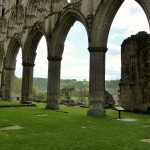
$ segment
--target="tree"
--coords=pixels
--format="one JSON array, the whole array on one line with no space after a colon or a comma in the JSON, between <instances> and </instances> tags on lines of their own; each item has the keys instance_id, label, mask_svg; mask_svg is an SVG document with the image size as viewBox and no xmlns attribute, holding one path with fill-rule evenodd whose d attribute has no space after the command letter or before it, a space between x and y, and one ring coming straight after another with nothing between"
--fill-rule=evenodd
<instances>
[{"instance_id":1,"label":"tree","mask_svg":"<svg viewBox=\"0 0 150 150\"><path fill-rule=\"evenodd\" d=\"M66 87L62 89L61 92L61 97L63 97L67 100L70 100L72 96L72 92L76 90L75 89L74 87Z\"/></svg>"},{"instance_id":2,"label":"tree","mask_svg":"<svg viewBox=\"0 0 150 150\"><path fill-rule=\"evenodd\" d=\"M35 99L36 99L37 95L37 91L34 87L32 90L32 98Z\"/></svg>"},{"instance_id":3,"label":"tree","mask_svg":"<svg viewBox=\"0 0 150 150\"><path fill-rule=\"evenodd\" d=\"M78 102L84 104L86 104L88 97L88 90L84 89L86 88L82 88L77 92L78 94Z\"/></svg>"},{"instance_id":4,"label":"tree","mask_svg":"<svg viewBox=\"0 0 150 150\"><path fill-rule=\"evenodd\" d=\"M46 93L44 92L38 92L37 97L35 97L39 100L45 100L46 98Z\"/></svg>"}]
</instances>

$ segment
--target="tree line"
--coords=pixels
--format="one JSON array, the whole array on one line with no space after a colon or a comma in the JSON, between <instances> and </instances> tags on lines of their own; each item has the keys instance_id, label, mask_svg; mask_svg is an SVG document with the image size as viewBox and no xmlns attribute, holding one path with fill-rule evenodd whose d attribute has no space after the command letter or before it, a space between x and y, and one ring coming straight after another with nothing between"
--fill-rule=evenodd
<instances>
[{"instance_id":1,"label":"tree line","mask_svg":"<svg viewBox=\"0 0 150 150\"><path fill-rule=\"evenodd\" d=\"M84 79L83 81L79 81L75 79L61 79L60 84L61 95L61 99L72 99L70 98L81 100L79 101L83 101L88 97L89 85L89 81L88 81ZM46 99L47 95L46 90L47 92L47 79L45 78L34 78L33 81L33 99ZM106 88L107 91L113 95L113 94L115 95L116 94L117 96L119 80L110 80L105 82ZM15 77L14 92L17 93L21 93L21 78Z\"/></svg>"}]
</instances>

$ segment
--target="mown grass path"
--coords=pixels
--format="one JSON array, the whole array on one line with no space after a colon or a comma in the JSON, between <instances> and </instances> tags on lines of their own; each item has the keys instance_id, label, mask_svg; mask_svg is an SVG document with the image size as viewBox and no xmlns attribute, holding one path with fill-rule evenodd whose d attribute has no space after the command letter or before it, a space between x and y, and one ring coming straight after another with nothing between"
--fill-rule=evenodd
<instances>
[{"instance_id":1,"label":"mown grass path","mask_svg":"<svg viewBox=\"0 0 150 150\"><path fill-rule=\"evenodd\" d=\"M44 104L38 104L38 107L32 107L10 108L0 109L0 128L9 126L14 125L18 125L25 128L16 130L8 130L0 131L0 150L150 150L150 143L144 143L139 141L142 139L150 139L150 115L130 113L122 112L122 118L133 118L139 120L135 122L125 122L116 120L118 117L118 112L110 110L107 111L107 115L101 118L97 117L91 117L86 115L87 110L85 108L61 106L61 111L59 112L44 109Z\"/></svg>"}]
</instances>

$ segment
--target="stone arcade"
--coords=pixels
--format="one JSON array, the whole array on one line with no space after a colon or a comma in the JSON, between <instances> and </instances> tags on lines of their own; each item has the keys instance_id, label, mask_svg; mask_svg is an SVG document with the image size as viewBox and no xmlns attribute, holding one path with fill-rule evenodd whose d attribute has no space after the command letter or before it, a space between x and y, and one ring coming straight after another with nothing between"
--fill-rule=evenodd
<instances>
[{"instance_id":1,"label":"stone arcade","mask_svg":"<svg viewBox=\"0 0 150 150\"><path fill-rule=\"evenodd\" d=\"M12 99L14 73L16 64L16 57L20 47L22 48L22 63L23 67L22 84L22 102L26 102L30 103L32 99L32 91L33 71L36 54L36 48L42 36L45 36L47 42L48 68L48 72L47 107L49 109L59 109L60 85L60 80L61 62L65 39L71 27L75 21L80 21L84 26L87 32L88 38L88 48L90 55L90 75L89 80L90 84L89 89L89 107L88 114L101 116L105 115L104 104L105 80L105 56L107 49L107 41L110 28L113 20L117 12L124 1L125 0L71 0L69 4L67 0L0 0L0 79L1 89L4 99L8 100ZM150 0L136 0L143 9L150 23Z\"/></svg>"}]
</instances>

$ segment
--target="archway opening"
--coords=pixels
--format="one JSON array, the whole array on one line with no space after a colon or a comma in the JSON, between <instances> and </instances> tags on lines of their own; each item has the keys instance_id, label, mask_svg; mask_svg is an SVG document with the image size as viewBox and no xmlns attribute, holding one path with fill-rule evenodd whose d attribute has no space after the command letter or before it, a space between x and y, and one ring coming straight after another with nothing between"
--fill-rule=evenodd
<instances>
[{"instance_id":1,"label":"archway opening","mask_svg":"<svg viewBox=\"0 0 150 150\"><path fill-rule=\"evenodd\" d=\"M88 79L89 81L89 59L88 44L87 33L84 26L79 22L78 21L74 23L68 34L66 39L65 44L61 66L61 88L60 86L61 92L61 100L72 100L76 103L82 103L87 105L88 103L88 98L89 84Z\"/></svg>"},{"instance_id":2,"label":"archway opening","mask_svg":"<svg viewBox=\"0 0 150 150\"><path fill-rule=\"evenodd\" d=\"M43 101L47 99L47 82L48 68L47 51L47 47L46 40L44 36L42 36L41 40L39 42L36 52L35 64L34 68L33 81L33 100L39 101Z\"/></svg>"},{"instance_id":3,"label":"archway opening","mask_svg":"<svg viewBox=\"0 0 150 150\"><path fill-rule=\"evenodd\" d=\"M118 88L119 81L121 77L121 45L124 40L132 35L134 35L138 33L140 31L145 31L149 33L149 26L148 21L144 12L140 5L137 2L129 0L126 0L120 8L117 14L114 19L109 33L108 44L108 51L106 55L106 90L110 91L110 92L117 101L118 99L118 92L119 86ZM109 80L110 82L107 81Z\"/></svg>"},{"instance_id":4,"label":"archway opening","mask_svg":"<svg viewBox=\"0 0 150 150\"><path fill-rule=\"evenodd\" d=\"M22 81L22 49L20 48L17 55L16 60L15 77L14 75L14 88L13 95L14 99L19 100L21 100L21 95Z\"/></svg>"},{"instance_id":5,"label":"archway opening","mask_svg":"<svg viewBox=\"0 0 150 150\"><path fill-rule=\"evenodd\" d=\"M70 2L71 4L71 0L67 0L69 4Z\"/></svg>"}]
</instances>

